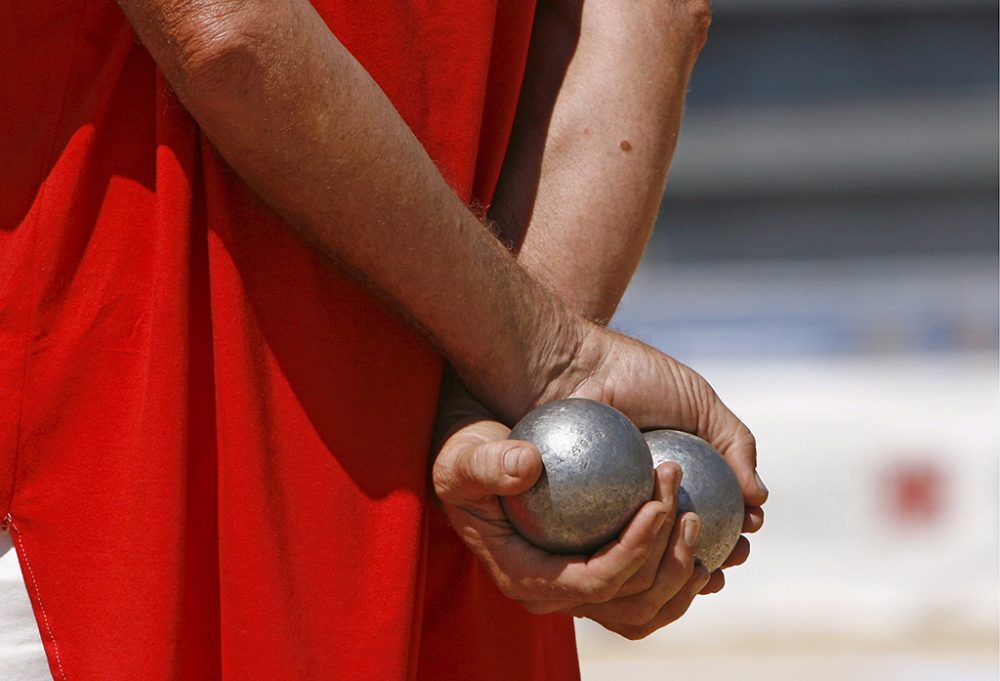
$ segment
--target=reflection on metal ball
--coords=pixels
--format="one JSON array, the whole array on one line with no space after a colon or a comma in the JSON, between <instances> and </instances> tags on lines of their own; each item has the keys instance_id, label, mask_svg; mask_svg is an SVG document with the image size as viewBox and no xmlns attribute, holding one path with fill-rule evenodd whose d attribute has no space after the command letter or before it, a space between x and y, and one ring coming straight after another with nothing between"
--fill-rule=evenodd
<instances>
[{"instance_id":1,"label":"reflection on metal ball","mask_svg":"<svg viewBox=\"0 0 1000 681\"><path fill-rule=\"evenodd\" d=\"M553 553L588 554L615 538L639 508L652 498L654 487L652 458L641 433L625 416L610 406L590 400L571 398L547 404L527 414L512 430L509 438L534 443L541 452L543 471L537 483L523 494L501 498L501 503L508 518L517 531L530 542Z\"/></svg>"},{"instance_id":2,"label":"reflection on metal ball","mask_svg":"<svg viewBox=\"0 0 1000 681\"><path fill-rule=\"evenodd\" d=\"M745 512L742 492L734 473L723 457L707 442L691 434L670 430L657 430L644 434L653 458L654 467L666 461L675 462L681 467L683 474L678 497L678 513L692 511L698 514L701 521L701 530L694 554L703 566L711 571L718 568L733 549L739 537Z\"/></svg>"}]
</instances>

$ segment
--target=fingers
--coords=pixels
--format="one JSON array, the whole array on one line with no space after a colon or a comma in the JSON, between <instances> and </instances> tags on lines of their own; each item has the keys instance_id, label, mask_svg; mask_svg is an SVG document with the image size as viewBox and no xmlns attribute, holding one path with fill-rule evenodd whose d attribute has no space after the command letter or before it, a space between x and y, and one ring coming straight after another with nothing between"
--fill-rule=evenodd
<instances>
[{"instance_id":1,"label":"fingers","mask_svg":"<svg viewBox=\"0 0 1000 681\"><path fill-rule=\"evenodd\" d=\"M538 551L539 561L533 563L511 552L509 543L503 557L516 559L508 562L498 556L495 579L505 594L520 601L532 613L543 613L557 611L569 612L582 604L599 604L652 590L657 593L668 587L663 582L664 558L672 542L680 541L681 533L674 531L677 492L681 475L680 467L672 462L658 468L656 475L656 497L641 508L616 540L603 548L589 558L553 555ZM693 560L689 555L683 558L689 572ZM502 575L514 577L509 584L502 584ZM530 572L518 573L523 565L530 565ZM670 565L671 574L676 575L676 567ZM694 514L688 514L689 519L698 520Z\"/></svg>"},{"instance_id":2,"label":"fingers","mask_svg":"<svg viewBox=\"0 0 1000 681\"><path fill-rule=\"evenodd\" d=\"M759 509L767 500L769 492L757 471L757 447L755 438L749 430L722 402L706 383L706 387L711 395L708 421L710 425L705 434L700 435L710 442L723 456L733 471L741 488L746 506ZM762 525L763 513L759 519Z\"/></svg>"},{"instance_id":3,"label":"fingers","mask_svg":"<svg viewBox=\"0 0 1000 681\"><path fill-rule=\"evenodd\" d=\"M542 470L541 456L536 446L526 442L509 440L482 442L474 445L452 438L443 447L434 466L434 478L435 490L443 502L459 505L481 501L486 497L518 494L530 488L537 480Z\"/></svg>"},{"instance_id":4,"label":"fingers","mask_svg":"<svg viewBox=\"0 0 1000 681\"><path fill-rule=\"evenodd\" d=\"M666 603L656 616L640 630L641 636L645 637L650 633L677 620L686 613L694 599L709 581L711 576L705 568L699 565L694 570L692 575L678 592L676 596Z\"/></svg>"},{"instance_id":5,"label":"fingers","mask_svg":"<svg viewBox=\"0 0 1000 681\"><path fill-rule=\"evenodd\" d=\"M714 410L713 431L708 438L726 459L735 474L744 497L744 504L750 507L760 507L766 502L769 492L756 470L757 464L757 452L756 441L749 429L715 396L716 404Z\"/></svg>"},{"instance_id":6,"label":"fingers","mask_svg":"<svg viewBox=\"0 0 1000 681\"><path fill-rule=\"evenodd\" d=\"M686 613L694 599L709 583L711 576L707 570L699 565L694 570L690 577L681 587L673 598L666 602L649 621L639 625L624 624L614 620L605 620L593 618L606 628L630 640L638 640L644 638L655 631L677 620Z\"/></svg>"},{"instance_id":7,"label":"fingers","mask_svg":"<svg viewBox=\"0 0 1000 681\"><path fill-rule=\"evenodd\" d=\"M666 505L657 499L644 504L616 540L610 543L590 557L550 554L527 543L511 529L505 537L493 537L480 554L501 591L507 596L519 601L533 612L547 612L567 609L582 603L600 603L613 599L652 555L659 531L671 520Z\"/></svg>"},{"instance_id":8,"label":"fingers","mask_svg":"<svg viewBox=\"0 0 1000 681\"><path fill-rule=\"evenodd\" d=\"M656 497L644 505L615 540L590 557L554 555L532 546L515 532L504 517L496 496L520 493L534 484L541 472L541 457L536 447L524 442L508 440L509 430L496 422L460 427L443 445L434 466L434 486L456 531L484 563L500 590L533 612L569 611L587 616L631 638L640 638L681 616L698 593L717 593L726 583L721 571L711 574L694 563L693 551L700 529L700 521L694 513L675 518L677 492L682 474L677 464L664 464L656 472ZM736 471L748 505L743 525L748 533L760 528L764 517L757 503L766 500L766 493L755 474L756 447L751 434L717 399L706 410L715 416L699 423L704 437L710 437ZM740 565L749 556L749 541L741 538L723 567Z\"/></svg>"},{"instance_id":9,"label":"fingers","mask_svg":"<svg viewBox=\"0 0 1000 681\"><path fill-rule=\"evenodd\" d=\"M666 543L660 540L665 533L669 537L674 521L675 507L672 497L669 503L656 499L645 504L623 531L618 540L601 549L583 564L571 564L565 572L566 580L586 585L583 590L584 602L599 603L618 596L625 584L632 580L643 567L651 562L655 566L660 562L657 553L662 554ZM679 471L673 471L676 482L668 480L667 485L679 485ZM641 575L636 581L644 581Z\"/></svg>"},{"instance_id":10,"label":"fingers","mask_svg":"<svg viewBox=\"0 0 1000 681\"><path fill-rule=\"evenodd\" d=\"M662 557L666 549L672 533L676 511L676 499L682 476L682 471L676 463L668 462L656 467L656 486L654 498L659 500L666 506L667 520L657 533L653 547L648 558L641 567L619 590L618 596L625 596L643 592L651 588L655 581L660 567Z\"/></svg>"},{"instance_id":11,"label":"fingers","mask_svg":"<svg viewBox=\"0 0 1000 681\"><path fill-rule=\"evenodd\" d=\"M752 533L757 531L763 527L765 515L763 509L759 507L748 507L746 510L742 527L740 532L747 533Z\"/></svg>"},{"instance_id":12,"label":"fingers","mask_svg":"<svg viewBox=\"0 0 1000 681\"><path fill-rule=\"evenodd\" d=\"M639 627L655 619L664 606L680 592L695 570L693 548L697 541L700 522L695 514L687 513L679 518L663 556L653 584L644 592L628 596L620 597L601 603L585 605L574 610L574 614L591 618L604 624L613 622L619 625Z\"/></svg>"},{"instance_id":13,"label":"fingers","mask_svg":"<svg viewBox=\"0 0 1000 681\"><path fill-rule=\"evenodd\" d=\"M722 570L715 570L711 575L708 581L698 594L699 595L709 595L720 592L725 585L726 578Z\"/></svg>"},{"instance_id":14,"label":"fingers","mask_svg":"<svg viewBox=\"0 0 1000 681\"><path fill-rule=\"evenodd\" d=\"M744 423L724 404L710 384L698 372L667 357L674 365L675 380L687 394L687 418L696 429L691 431L710 442L725 458L734 472L744 496L745 506L760 507L767 501L768 491L757 471L757 446L754 436Z\"/></svg>"},{"instance_id":15,"label":"fingers","mask_svg":"<svg viewBox=\"0 0 1000 681\"><path fill-rule=\"evenodd\" d=\"M745 563L750 554L750 542L745 537L741 536L738 540L734 548L729 555L724 561L721 567L726 568L734 567Z\"/></svg>"},{"instance_id":16,"label":"fingers","mask_svg":"<svg viewBox=\"0 0 1000 681\"><path fill-rule=\"evenodd\" d=\"M525 442L506 440L484 441L484 437L504 437L508 434L499 423L471 426L456 433L445 442L434 465L435 490L445 505L445 510L457 531L486 565L502 592L534 610L549 611L584 602L602 602L614 597L647 561L657 566L672 528L680 468L672 464L656 474L658 497L644 505L615 540L591 557L554 555L534 547L518 535L506 521L495 496L519 493L534 484L541 472L541 461L537 448ZM645 581L648 588L656 570L651 570ZM497 432L486 433L483 428L496 426Z\"/></svg>"}]
</instances>

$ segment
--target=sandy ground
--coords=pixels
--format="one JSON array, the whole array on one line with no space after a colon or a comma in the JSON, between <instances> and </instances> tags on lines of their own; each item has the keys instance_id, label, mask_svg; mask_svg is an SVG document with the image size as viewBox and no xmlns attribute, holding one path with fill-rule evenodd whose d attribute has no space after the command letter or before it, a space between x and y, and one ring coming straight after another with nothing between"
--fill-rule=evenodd
<instances>
[{"instance_id":1,"label":"sandy ground","mask_svg":"<svg viewBox=\"0 0 1000 681\"><path fill-rule=\"evenodd\" d=\"M869 643L862 640L819 641L791 637L782 641L722 641L717 645L671 643L666 635L638 643L618 641L585 622L578 625L582 681L710 681L736 679L742 681L1000 681L1000 655L996 636L987 634L971 636L929 635L907 641Z\"/></svg>"},{"instance_id":2,"label":"sandy ground","mask_svg":"<svg viewBox=\"0 0 1000 681\"><path fill-rule=\"evenodd\" d=\"M895 681L994 681L998 679L996 652L985 649L973 651L935 651L849 650L829 649L824 651L743 651L708 653L690 655L588 656L582 661L582 677L584 681L644 681L648 680L693 681L736 679L743 681Z\"/></svg>"}]
</instances>

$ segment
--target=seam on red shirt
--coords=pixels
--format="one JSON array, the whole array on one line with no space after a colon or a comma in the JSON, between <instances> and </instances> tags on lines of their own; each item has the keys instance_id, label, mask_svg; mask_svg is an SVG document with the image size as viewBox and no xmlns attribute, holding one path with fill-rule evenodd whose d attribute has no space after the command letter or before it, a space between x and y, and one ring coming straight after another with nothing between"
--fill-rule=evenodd
<instances>
[{"instance_id":1,"label":"seam on red shirt","mask_svg":"<svg viewBox=\"0 0 1000 681\"><path fill-rule=\"evenodd\" d=\"M57 642L53 634L49 620L42 601L38 584L23 543L22 533L13 520L9 513L3 520L17 538L18 552L23 561L34 592L34 600L37 605L42 617L48 639L51 641L53 654L58 668L61 680L66 681L67 679L62 663Z\"/></svg>"}]
</instances>

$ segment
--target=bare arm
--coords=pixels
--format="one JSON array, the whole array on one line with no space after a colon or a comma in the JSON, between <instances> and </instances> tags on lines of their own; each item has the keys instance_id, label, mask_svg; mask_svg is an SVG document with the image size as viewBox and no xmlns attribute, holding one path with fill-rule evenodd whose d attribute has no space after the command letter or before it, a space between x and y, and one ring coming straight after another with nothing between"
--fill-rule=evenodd
<instances>
[{"instance_id":1,"label":"bare arm","mask_svg":"<svg viewBox=\"0 0 1000 681\"><path fill-rule=\"evenodd\" d=\"M697 58L706 41L711 15L709 0L539 0L527 69L511 142L490 213L501 240L518 253L518 260L533 277L562 300L573 311L604 325L610 320L639 261L654 223L678 136L686 91ZM713 426L703 419L712 409L692 408L699 418L674 420L672 425L710 440L726 456L740 480L749 510L747 531L759 529L763 518L759 507L767 499L767 491L756 475L756 449L751 435L739 420L725 419L739 432L713 440ZM688 368L672 364L677 394L694 394L708 388L703 379ZM641 426L644 419L626 409Z\"/></svg>"},{"instance_id":2,"label":"bare arm","mask_svg":"<svg viewBox=\"0 0 1000 681\"><path fill-rule=\"evenodd\" d=\"M539 3L530 56L515 128L491 214L505 242L520 249L519 260L536 279L559 295L570 308L604 324L610 319L639 261L654 222L680 126L683 100L694 63L705 40L710 19L708 0L654 0L624 3L614 0L547 0Z\"/></svg>"},{"instance_id":3,"label":"bare arm","mask_svg":"<svg viewBox=\"0 0 1000 681\"><path fill-rule=\"evenodd\" d=\"M519 252L519 260L531 274L564 300L570 308L604 324L610 319L637 264L653 224L679 128L683 98L694 61L705 39L709 16L707 2L619 2L615 0L554 0L539 2L529 64L513 137L491 213L500 238ZM506 522L495 495L515 494L531 486L542 470L537 451L506 440L508 429L497 423L449 376L443 389L440 416L441 430L451 427L434 467L435 486L451 522L503 591L533 612L559 610L592 618L628 638L640 638L682 616L697 594L720 590L725 580L720 570L710 576L693 563L691 530L697 535L698 519L691 513L674 522L678 470L666 465L657 469L657 492L618 539L587 562L599 572L612 555L627 566L615 569L630 576L598 603L580 597L552 598L546 573L564 574L570 566L523 543ZM749 509L744 531L759 530L766 491L756 485L752 439L747 431L740 443L726 450L740 476ZM736 565L747 559L749 544L743 537L725 565ZM659 510L668 519L658 527L648 521Z\"/></svg>"},{"instance_id":4,"label":"bare arm","mask_svg":"<svg viewBox=\"0 0 1000 681\"><path fill-rule=\"evenodd\" d=\"M187 108L223 156L253 189L319 248L396 306L442 350L472 389L502 415L515 419L542 396L546 384L569 367L580 343L581 322L535 284L449 188L421 146L376 83L337 40L305 0L182 2L178 0L121 0L126 15Z\"/></svg>"}]
</instances>

